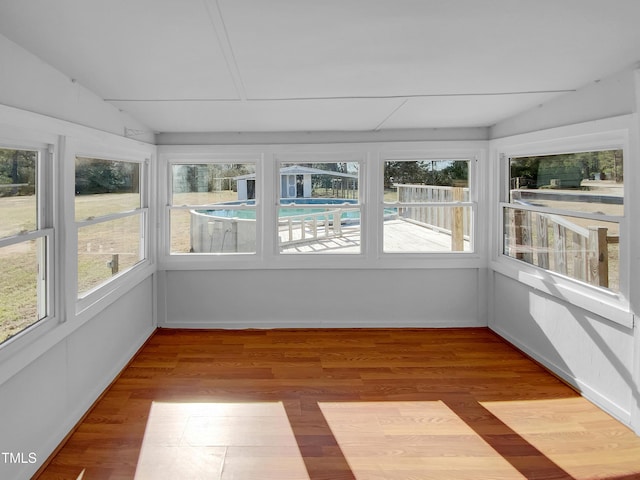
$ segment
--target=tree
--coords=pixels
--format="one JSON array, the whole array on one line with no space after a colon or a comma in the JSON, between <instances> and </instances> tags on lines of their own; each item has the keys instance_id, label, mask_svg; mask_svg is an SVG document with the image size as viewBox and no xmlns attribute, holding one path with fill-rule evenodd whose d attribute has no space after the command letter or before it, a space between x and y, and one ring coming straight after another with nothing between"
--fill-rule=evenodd
<instances>
[{"instance_id":1,"label":"tree","mask_svg":"<svg viewBox=\"0 0 640 480\"><path fill-rule=\"evenodd\" d=\"M512 158L510 162L510 173L514 189L516 183L519 187L538 188L550 186L552 180L559 180L561 188L581 188L582 180L589 179L609 179L619 182L623 182L622 159L622 150L607 150L603 151L583 152L532 157L522 157Z\"/></svg>"},{"instance_id":2,"label":"tree","mask_svg":"<svg viewBox=\"0 0 640 480\"><path fill-rule=\"evenodd\" d=\"M76 195L111 193L137 193L139 190L139 173L140 165L136 163L84 158L76 158L76 164L75 175Z\"/></svg>"},{"instance_id":3,"label":"tree","mask_svg":"<svg viewBox=\"0 0 640 480\"><path fill-rule=\"evenodd\" d=\"M0 188L0 196L35 195L35 184L37 164L37 151L0 149L0 185L11 185L11 188Z\"/></svg>"},{"instance_id":4,"label":"tree","mask_svg":"<svg viewBox=\"0 0 640 480\"><path fill-rule=\"evenodd\" d=\"M395 183L404 184L411 184L441 186L466 186L468 183L468 161L464 160L457 161L449 160L421 160L417 161L393 161L385 163L384 178L384 184L388 187Z\"/></svg>"}]
</instances>

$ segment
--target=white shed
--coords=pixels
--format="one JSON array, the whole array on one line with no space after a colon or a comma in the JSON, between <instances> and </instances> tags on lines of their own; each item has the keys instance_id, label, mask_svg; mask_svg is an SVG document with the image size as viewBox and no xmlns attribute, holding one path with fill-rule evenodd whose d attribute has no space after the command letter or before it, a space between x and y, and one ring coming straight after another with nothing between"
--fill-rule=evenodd
<instances>
[{"instance_id":1,"label":"white shed","mask_svg":"<svg viewBox=\"0 0 640 480\"><path fill-rule=\"evenodd\" d=\"M358 175L314 168L297 165L291 165L280 169L280 198L310 198L312 195L312 175L322 175L335 177L337 179L352 179L354 183L358 179ZM256 176L255 173L236 177L238 200L246 200L255 198L255 180Z\"/></svg>"}]
</instances>

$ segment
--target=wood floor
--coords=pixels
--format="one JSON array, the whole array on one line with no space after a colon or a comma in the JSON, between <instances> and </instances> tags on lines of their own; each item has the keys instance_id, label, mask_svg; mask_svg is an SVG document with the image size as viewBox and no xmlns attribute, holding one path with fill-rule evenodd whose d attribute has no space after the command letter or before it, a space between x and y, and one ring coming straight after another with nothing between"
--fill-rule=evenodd
<instances>
[{"instance_id":1,"label":"wood floor","mask_svg":"<svg viewBox=\"0 0 640 480\"><path fill-rule=\"evenodd\" d=\"M486 329L413 329L318 330L183 331L158 330L54 457L38 479L103 479L364 480L403 480L596 479L621 480L640 479L640 438Z\"/></svg>"}]
</instances>

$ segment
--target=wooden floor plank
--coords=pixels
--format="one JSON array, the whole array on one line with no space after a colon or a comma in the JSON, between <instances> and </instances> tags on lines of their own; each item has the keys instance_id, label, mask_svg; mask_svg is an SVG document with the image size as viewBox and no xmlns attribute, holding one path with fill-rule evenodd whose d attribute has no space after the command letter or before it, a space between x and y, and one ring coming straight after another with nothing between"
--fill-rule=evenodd
<instances>
[{"instance_id":1,"label":"wooden floor plank","mask_svg":"<svg viewBox=\"0 0 640 480\"><path fill-rule=\"evenodd\" d=\"M221 331L158 330L81 423L39 476L40 480L132 479L339 480L508 479L627 480L640 478L640 438L487 329L310 329Z\"/></svg>"}]
</instances>

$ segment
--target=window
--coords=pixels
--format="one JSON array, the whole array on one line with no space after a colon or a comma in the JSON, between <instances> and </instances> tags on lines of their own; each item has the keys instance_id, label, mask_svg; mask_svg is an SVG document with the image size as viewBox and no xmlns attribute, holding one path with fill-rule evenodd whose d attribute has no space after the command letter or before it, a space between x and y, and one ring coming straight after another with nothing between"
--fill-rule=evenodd
<instances>
[{"instance_id":1,"label":"window","mask_svg":"<svg viewBox=\"0 0 640 480\"><path fill-rule=\"evenodd\" d=\"M436 264L461 266L476 265L483 254L475 237L478 211L477 175L479 159L484 156L485 142L464 142L455 145L438 143L329 145L290 145L207 147L162 146L159 157L164 166L160 171L160 182L166 185L166 197L159 199L166 207L160 221L162 231L159 265L163 268L230 268L338 268L379 266L383 268L434 268Z\"/></svg>"},{"instance_id":2,"label":"window","mask_svg":"<svg viewBox=\"0 0 640 480\"><path fill-rule=\"evenodd\" d=\"M510 158L508 163L509 175L508 199L502 204L503 218L503 254L507 256L549 271L592 285L618 292L620 287L620 223L624 214L623 150L616 149L540 156L520 156Z\"/></svg>"},{"instance_id":3,"label":"window","mask_svg":"<svg viewBox=\"0 0 640 480\"><path fill-rule=\"evenodd\" d=\"M51 245L53 239L51 197L48 178L49 164L44 160L48 157L46 149L16 149L0 147L0 241L0 344L48 316L50 312Z\"/></svg>"},{"instance_id":4,"label":"window","mask_svg":"<svg viewBox=\"0 0 640 480\"><path fill-rule=\"evenodd\" d=\"M279 197L277 219L278 250L284 254L304 253L308 254L341 253L359 254L361 250L361 237L362 207L360 197L359 163L354 161L334 162L322 161L317 163L299 162L284 162L279 164L278 187Z\"/></svg>"},{"instance_id":5,"label":"window","mask_svg":"<svg viewBox=\"0 0 640 480\"><path fill-rule=\"evenodd\" d=\"M469 252L473 251L473 215L474 205L471 201L469 175L470 161L450 159L422 159L414 160L385 161L384 168L383 252L388 253L424 253Z\"/></svg>"},{"instance_id":6,"label":"window","mask_svg":"<svg viewBox=\"0 0 640 480\"><path fill-rule=\"evenodd\" d=\"M256 204L257 192L256 169L255 163L223 163L204 162L200 163L174 163L169 166L171 183L169 204L170 242L170 254L228 254L255 253L257 240L257 215Z\"/></svg>"},{"instance_id":7,"label":"window","mask_svg":"<svg viewBox=\"0 0 640 480\"><path fill-rule=\"evenodd\" d=\"M146 258L147 200L143 194L142 180L146 175L143 163L128 161L120 161L97 158L75 157L75 217L77 229L78 259L78 296L83 297L94 289L106 283L113 277L132 268Z\"/></svg>"}]
</instances>

